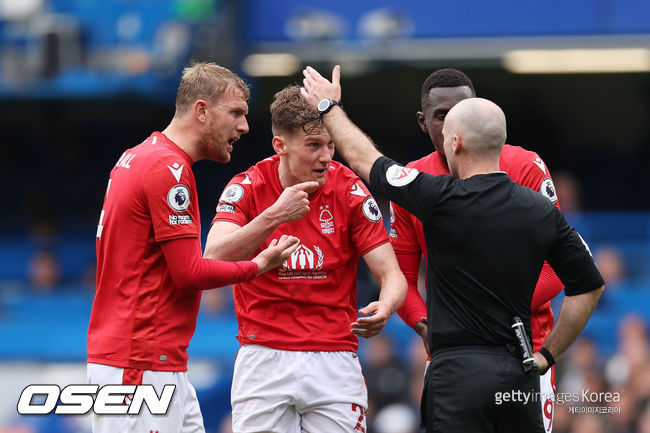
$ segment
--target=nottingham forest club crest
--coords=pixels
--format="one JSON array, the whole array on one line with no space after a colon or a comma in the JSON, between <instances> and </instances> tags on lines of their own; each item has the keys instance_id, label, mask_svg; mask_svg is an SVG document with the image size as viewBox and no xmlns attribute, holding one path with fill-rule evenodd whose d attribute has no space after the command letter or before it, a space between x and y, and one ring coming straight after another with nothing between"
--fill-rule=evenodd
<instances>
[{"instance_id":1,"label":"nottingham forest club crest","mask_svg":"<svg viewBox=\"0 0 650 433\"><path fill-rule=\"evenodd\" d=\"M329 208L329 205L320 205L320 211L319 218L322 234L334 234L334 218Z\"/></svg>"}]
</instances>

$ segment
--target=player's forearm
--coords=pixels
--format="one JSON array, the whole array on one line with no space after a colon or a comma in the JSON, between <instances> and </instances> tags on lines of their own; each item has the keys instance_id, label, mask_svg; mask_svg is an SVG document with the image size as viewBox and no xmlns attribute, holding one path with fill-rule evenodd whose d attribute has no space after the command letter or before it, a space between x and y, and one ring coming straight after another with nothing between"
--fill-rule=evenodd
<instances>
[{"instance_id":1,"label":"player's forearm","mask_svg":"<svg viewBox=\"0 0 650 433\"><path fill-rule=\"evenodd\" d=\"M206 258L217 260L228 260L230 261L245 260L251 257L259 247L263 241L268 235L258 243L258 236L252 234L248 231L242 229L221 237L217 240L207 241L204 256Z\"/></svg>"},{"instance_id":2,"label":"player's forearm","mask_svg":"<svg viewBox=\"0 0 650 433\"><path fill-rule=\"evenodd\" d=\"M399 270L395 270L386 273L386 275L380 277L380 284L381 288L379 297L379 301L385 302L390 307L391 314L397 312L404 302L407 294L407 283L403 274Z\"/></svg>"},{"instance_id":3,"label":"player's forearm","mask_svg":"<svg viewBox=\"0 0 650 433\"><path fill-rule=\"evenodd\" d=\"M407 288L407 283L405 278L399 267L394 251L390 243L387 242L366 253L363 258L373 275L379 283L381 288L379 300L389 308L391 314L397 311L402 305L406 296Z\"/></svg>"},{"instance_id":4,"label":"player's forearm","mask_svg":"<svg viewBox=\"0 0 650 433\"><path fill-rule=\"evenodd\" d=\"M218 260L228 260L232 261L249 259L253 255L280 224L280 221L263 212L243 227L240 227L229 233L225 234L216 232L213 236L212 229L208 237L204 253L204 257Z\"/></svg>"},{"instance_id":5,"label":"player's forearm","mask_svg":"<svg viewBox=\"0 0 650 433\"><path fill-rule=\"evenodd\" d=\"M201 257L199 240L194 238L183 238L163 242L160 244L170 275L176 286L182 289L198 289L203 290L226 286L232 284L253 279L258 274L258 264L249 261L229 262L205 259Z\"/></svg>"},{"instance_id":6,"label":"player's forearm","mask_svg":"<svg viewBox=\"0 0 650 433\"><path fill-rule=\"evenodd\" d=\"M584 328L589 318L593 312L604 289L604 285L599 288L579 295L571 296L566 296L563 301L559 316L556 324L546 339L543 346L547 349L556 361L567 350Z\"/></svg>"},{"instance_id":7,"label":"player's forearm","mask_svg":"<svg viewBox=\"0 0 650 433\"><path fill-rule=\"evenodd\" d=\"M328 113L323 116L323 121L338 151L348 164L352 170L368 182L369 180L370 171L374 162L382 155L375 147L371 139L352 122L342 108L336 106Z\"/></svg>"}]
</instances>

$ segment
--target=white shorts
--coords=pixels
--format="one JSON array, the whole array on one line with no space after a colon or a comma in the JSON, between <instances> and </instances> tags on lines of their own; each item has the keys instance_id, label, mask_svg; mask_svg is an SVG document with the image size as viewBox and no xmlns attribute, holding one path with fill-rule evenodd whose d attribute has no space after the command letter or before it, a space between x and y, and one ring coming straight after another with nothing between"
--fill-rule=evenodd
<instances>
[{"instance_id":1,"label":"white shorts","mask_svg":"<svg viewBox=\"0 0 650 433\"><path fill-rule=\"evenodd\" d=\"M541 397L540 400L542 408L542 416L544 424L544 430L549 433L552 432L552 424L554 412L555 388L552 383L553 368L550 368L544 375L540 376L540 393Z\"/></svg>"},{"instance_id":2,"label":"white shorts","mask_svg":"<svg viewBox=\"0 0 650 433\"><path fill-rule=\"evenodd\" d=\"M367 390L358 357L355 353L343 351L335 352L283 351L256 345L242 345L236 358L231 395L233 426L233 433L251 433L255 432L282 433L319 432L338 433L366 432Z\"/></svg>"},{"instance_id":3,"label":"white shorts","mask_svg":"<svg viewBox=\"0 0 650 433\"><path fill-rule=\"evenodd\" d=\"M186 372L145 371L143 371L141 384L153 384L159 397L165 384L171 384L176 386L167 415L152 415L145 404L138 415L92 415L92 429L94 433L158 432L163 433L171 432L188 433L205 433L202 416L194 387L189 383ZM105 365L89 363L87 367L87 373L88 383L102 386L110 384L123 384L124 369Z\"/></svg>"}]
</instances>

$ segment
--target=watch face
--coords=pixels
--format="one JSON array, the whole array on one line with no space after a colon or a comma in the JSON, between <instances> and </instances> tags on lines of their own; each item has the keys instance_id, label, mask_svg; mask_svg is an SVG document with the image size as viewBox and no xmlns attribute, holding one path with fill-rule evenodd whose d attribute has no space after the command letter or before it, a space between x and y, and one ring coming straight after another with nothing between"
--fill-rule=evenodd
<instances>
[{"instance_id":1,"label":"watch face","mask_svg":"<svg viewBox=\"0 0 650 433\"><path fill-rule=\"evenodd\" d=\"M327 110L330 105L330 100L328 99L324 99L320 101L317 107L319 112L323 112L323 111Z\"/></svg>"}]
</instances>

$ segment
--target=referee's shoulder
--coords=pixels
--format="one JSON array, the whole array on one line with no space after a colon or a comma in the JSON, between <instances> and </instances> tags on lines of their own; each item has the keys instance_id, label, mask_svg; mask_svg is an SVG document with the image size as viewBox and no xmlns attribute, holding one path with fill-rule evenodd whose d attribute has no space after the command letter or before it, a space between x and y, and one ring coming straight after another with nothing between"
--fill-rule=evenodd
<instances>
[{"instance_id":1,"label":"referee's shoulder","mask_svg":"<svg viewBox=\"0 0 650 433\"><path fill-rule=\"evenodd\" d=\"M509 179L512 184L514 198L521 201L523 203L530 203L530 205L541 210L547 211L547 212L557 208L551 201L551 200L542 194L540 192L519 184L513 180Z\"/></svg>"}]
</instances>

